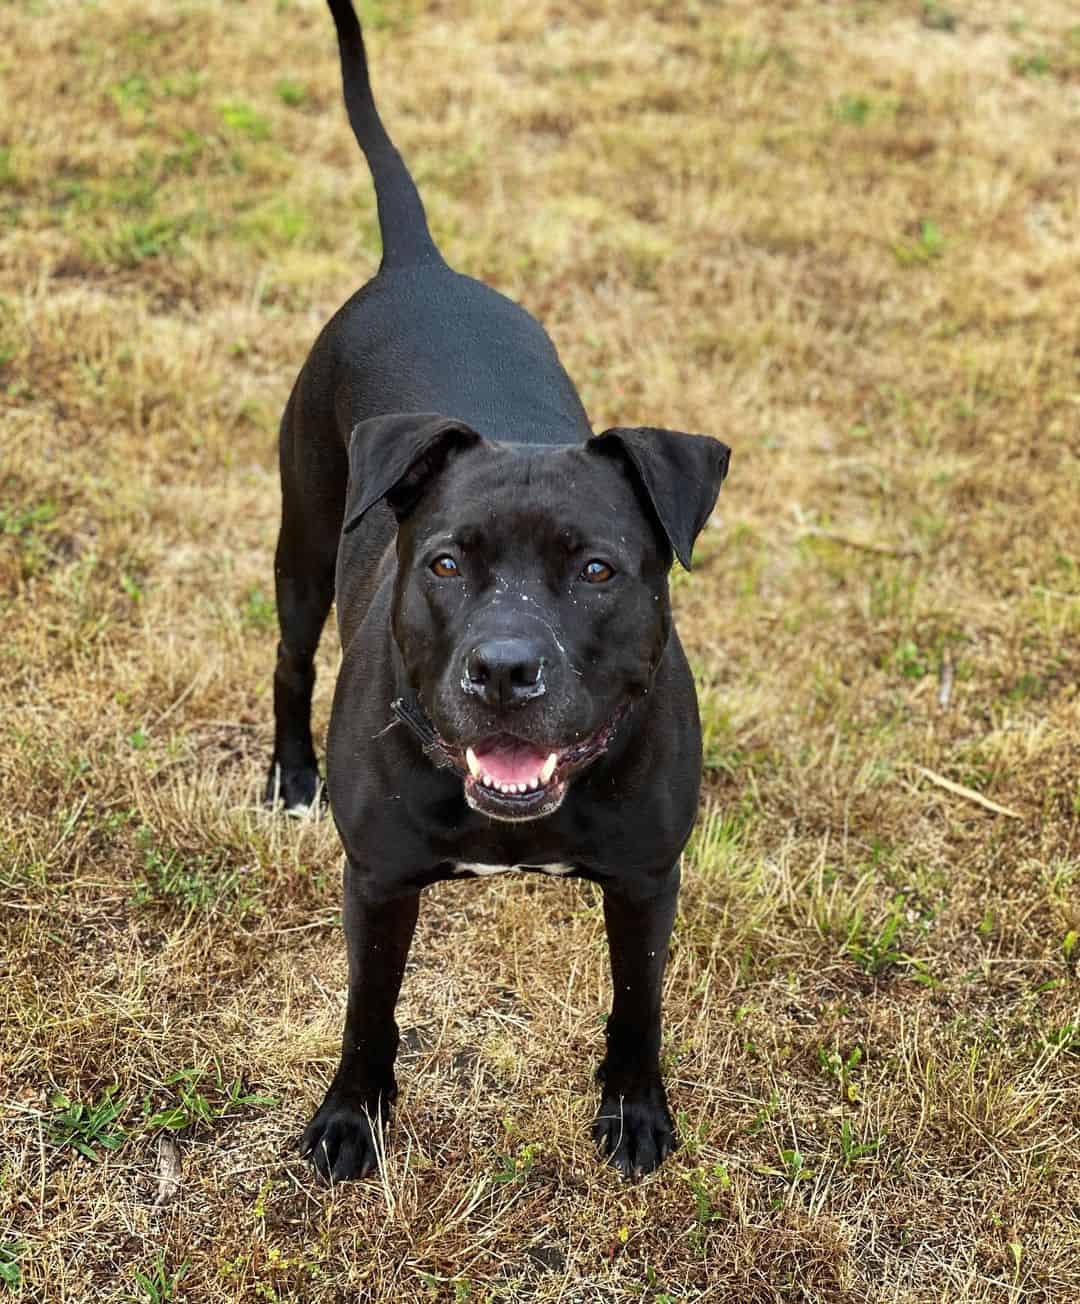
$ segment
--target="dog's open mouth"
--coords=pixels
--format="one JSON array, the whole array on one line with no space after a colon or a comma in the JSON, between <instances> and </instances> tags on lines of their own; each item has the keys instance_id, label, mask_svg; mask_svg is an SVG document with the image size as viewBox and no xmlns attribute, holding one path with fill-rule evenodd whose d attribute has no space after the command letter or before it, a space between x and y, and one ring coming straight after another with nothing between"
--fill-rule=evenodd
<instances>
[{"instance_id":1,"label":"dog's open mouth","mask_svg":"<svg viewBox=\"0 0 1080 1304\"><path fill-rule=\"evenodd\" d=\"M606 751L629 704L621 706L606 724L589 736L562 747L549 748L504 732L489 735L461 749L444 740L417 702L401 696L390 703L394 715L417 735L435 764L453 768L462 775L467 803L475 810L504 821L531 820L551 813L560 806L572 777Z\"/></svg>"},{"instance_id":2,"label":"dog's open mouth","mask_svg":"<svg viewBox=\"0 0 1080 1304\"><path fill-rule=\"evenodd\" d=\"M616 727L613 721L587 738L566 747L549 749L505 733L496 734L476 741L464 750L464 780L466 800L474 810L502 820L534 819L553 812L562 803L571 776L604 752Z\"/></svg>"}]
</instances>

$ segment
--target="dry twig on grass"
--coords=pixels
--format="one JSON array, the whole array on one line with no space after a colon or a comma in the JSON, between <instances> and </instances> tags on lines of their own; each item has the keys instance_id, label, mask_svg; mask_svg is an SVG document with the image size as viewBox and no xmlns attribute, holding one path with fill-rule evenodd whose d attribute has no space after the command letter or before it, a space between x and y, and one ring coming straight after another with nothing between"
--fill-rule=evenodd
<instances>
[{"instance_id":1,"label":"dry twig on grass","mask_svg":"<svg viewBox=\"0 0 1080 1304\"><path fill-rule=\"evenodd\" d=\"M978 805L991 812L1015 819L1024 819L1021 813L995 802L973 789L949 779L923 766L914 766L915 771L937 786L953 794Z\"/></svg>"},{"instance_id":2,"label":"dry twig on grass","mask_svg":"<svg viewBox=\"0 0 1080 1304\"><path fill-rule=\"evenodd\" d=\"M944 711L950 706L955 674L954 664L951 653L947 647L943 652L939 673L939 681L937 699L939 708Z\"/></svg>"},{"instance_id":3,"label":"dry twig on grass","mask_svg":"<svg viewBox=\"0 0 1080 1304\"><path fill-rule=\"evenodd\" d=\"M182 1175L182 1164L179 1146L175 1139L167 1133L161 1133L158 1143L158 1188L153 1204L153 1208L160 1208L172 1202L178 1193Z\"/></svg>"},{"instance_id":4,"label":"dry twig on grass","mask_svg":"<svg viewBox=\"0 0 1080 1304\"><path fill-rule=\"evenodd\" d=\"M808 538L822 539L841 546L868 553L902 559L919 559L922 554L913 549L898 548L855 539L833 532L814 527L809 527L796 536L796 543Z\"/></svg>"}]
</instances>

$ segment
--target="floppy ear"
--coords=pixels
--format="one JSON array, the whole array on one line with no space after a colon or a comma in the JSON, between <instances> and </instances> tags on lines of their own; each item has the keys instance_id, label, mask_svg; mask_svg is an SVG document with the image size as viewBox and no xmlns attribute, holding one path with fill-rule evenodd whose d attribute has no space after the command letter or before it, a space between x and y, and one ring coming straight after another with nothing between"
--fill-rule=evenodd
<instances>
[{"instance_id":1,"label":"floppy ear","mask_svg":"<svg viewBox=\"0 0 1080 1304\"><path fill-rule=\"evenodd\" d=\"M586 449L602 455L621 455L631 464L644 489L673 552L685 569L690 570L693 544L713 509L730 460L730 448L716 439L655 428L612 428L587 441Z\"/></svg>"},{"instance_id":2,"label":"floppy ear","mask_svg":"<svg viewBox=\"0 0 1080 1304\"><path fill-rule=\"evenodd\" d=\"M375 504L385 499L399 521L417 501L430 479L441 471L453 449L471 446L480 441L480 435L462 422L433 413L403 413L376 417L358 423L353 429L349 449L349 473L343 533L351 532Z\"/></svg>"}]
</instances>

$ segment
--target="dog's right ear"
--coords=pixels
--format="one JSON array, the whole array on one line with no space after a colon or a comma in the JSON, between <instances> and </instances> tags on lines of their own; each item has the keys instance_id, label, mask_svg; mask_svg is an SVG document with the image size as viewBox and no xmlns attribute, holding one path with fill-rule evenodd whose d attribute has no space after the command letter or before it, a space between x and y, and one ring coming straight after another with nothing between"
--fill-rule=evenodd
<instances>
[{"instance_id":1,"label":"dog's right ear","mask_svg":"<svg viewBox=\"0 0 1080 1304\"><path fill-rule=\"evenodd\" d=\"M385 499L399 521L411 510L432 477L440 471L453 451L480 443L481 436L463 422L434 413L403 413L376 417L358 423L353 429L349 447L349 473L343 533L352 531L375 504Z\"/></svg>"}]
</instances>

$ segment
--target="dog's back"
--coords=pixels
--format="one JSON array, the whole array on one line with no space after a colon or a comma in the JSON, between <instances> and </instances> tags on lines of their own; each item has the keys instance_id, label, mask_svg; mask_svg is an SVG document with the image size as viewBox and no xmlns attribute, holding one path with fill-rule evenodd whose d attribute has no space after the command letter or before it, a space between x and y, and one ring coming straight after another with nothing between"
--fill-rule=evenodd
<instances>
[{"instance_id":1,"label":"dog's back","mask_svg":"<svg viewBox=\"0 0 1080 1304\"><path fill-rule=\"evenodd\" d=\"M585 411L546 331L527 311L489 286L449 269L431 236L423 204L409 171L382 124L372 94L362 33L351 0L329 0L338 35L345 103L353 131L369 165L376 190L383 255L378 275L332 318L305 368L315 371L314 384L299 383L297 401L302 404L318 403L329 387L335 396L334 424L344 439L358 421L396 411L440 411L466 422L483 435L505 442L556 443L579 442L592 434ZM330 413L300 412L309 428Z\"/></svg>"}]
</instances>

